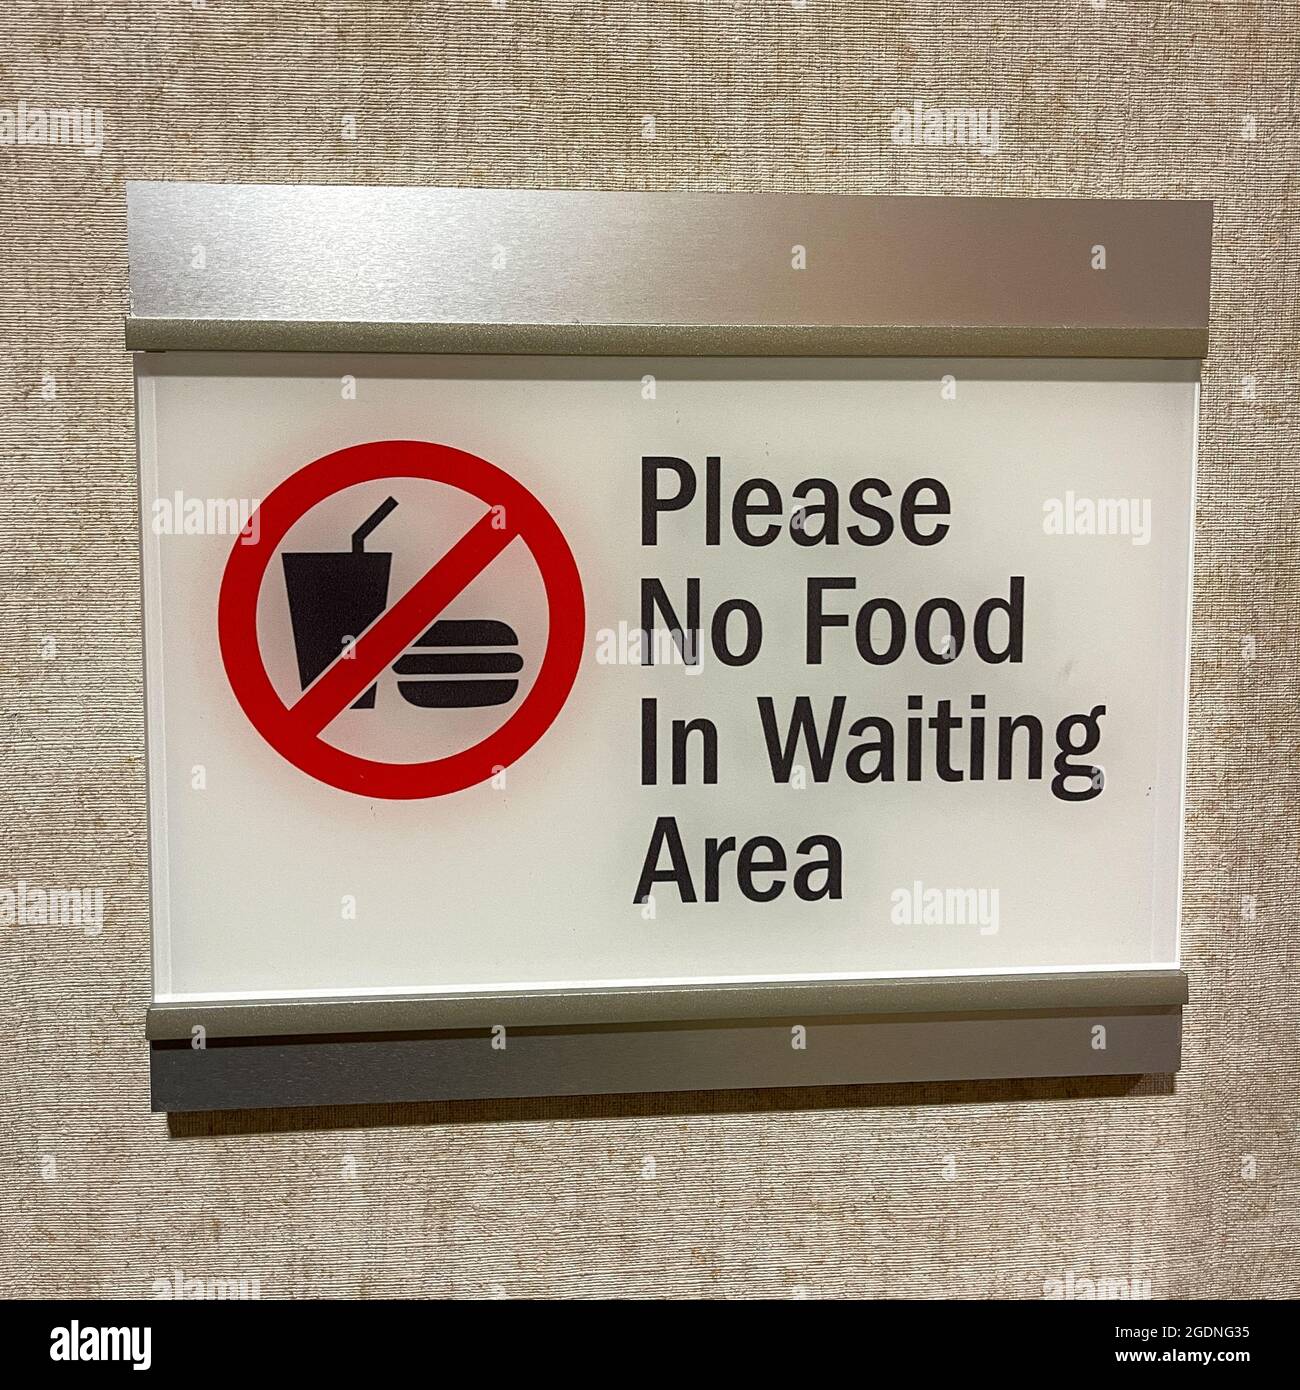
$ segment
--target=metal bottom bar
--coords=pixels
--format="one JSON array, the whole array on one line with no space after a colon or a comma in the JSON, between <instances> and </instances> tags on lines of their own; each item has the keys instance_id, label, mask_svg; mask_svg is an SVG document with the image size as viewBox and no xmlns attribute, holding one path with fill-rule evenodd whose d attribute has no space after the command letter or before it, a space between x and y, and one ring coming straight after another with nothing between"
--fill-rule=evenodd
<instances>
[{"instance_id":1,"label":"metal bottom bar","mask_svg":"<svg viewBox=\"0 0 1300 1390\"><path fill-rule=\"evenodd\" d=\"M210 1038L247 1038L329 1034L465 1031L502 1025L510 1028L729 1021L873 1016L887 1014L1005 1013L1024 1010L1099 1010L1183 1004L1189 999L1186 973L1176 968L1127 971L1021 974L998 976L941 976L735 984L517 990L501 992L265 1000L168 1002L150 1006L146 1029L149 1040L189 1040L197 1027Z\"/></svg>"},{"instance_id":2,"label":"metal bottom bar","mask_svg":"<svg viewBox=\"0 0 1300 1390\"><path fill-rule=\"evenodd\" d=\"M893 1015L862 1019L600 1027L489 1032L222 1039L198 1049L178 1040L151 1043L152 1109L169 1112L512 1097L988 1079L1173 1073L1180 1065L1181 1007L1155 1006L1097 1011L1023 1012L1006 1015Z\"/></svg>"}]
</instances>

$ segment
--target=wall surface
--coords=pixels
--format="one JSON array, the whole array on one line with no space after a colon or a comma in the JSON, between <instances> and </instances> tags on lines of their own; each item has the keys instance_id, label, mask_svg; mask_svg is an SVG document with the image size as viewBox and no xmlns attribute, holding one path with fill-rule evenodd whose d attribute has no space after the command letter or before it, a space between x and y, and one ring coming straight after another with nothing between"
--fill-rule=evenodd
<instances>
[{"instance_id":1,"label":"wall surface","mask_svg":"<svg viewBox=\"0 0 1300 1390\"><path fill-rule=\"evenodd\" d=\"M1045 1279L1075 1276L1150 1279L1153 1297L1296 1296L1300 844L1298 421L1300 3L1031 0L1004 6L933 3L397 3L11 3L0 14L0 107L102 107L106 142L98 159L64 148L0 145L0 881L105 889L105 929L0 927L0 1137L3 1294L145 1296L159 1277L257 1278L263 1296L1042 1296ZM1217 201L1212 342L1203 395L1184 933L1192 989L1183 1070L1173 1082L1007 1083L421 1106L168 1120L149 1111L142 1023L149 983L132 386L123 340L125 178L886 193L1212 197ZM1000 151L892 145L889 114L914 100L999 110Z\"/></svg>"}]
</instances>

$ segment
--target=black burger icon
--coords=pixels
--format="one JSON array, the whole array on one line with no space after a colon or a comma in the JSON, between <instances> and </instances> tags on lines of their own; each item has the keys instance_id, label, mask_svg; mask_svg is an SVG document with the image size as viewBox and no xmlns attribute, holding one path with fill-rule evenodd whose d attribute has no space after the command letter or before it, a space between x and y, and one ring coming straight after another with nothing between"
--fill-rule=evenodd
<instances>
[{"instance_id":1,"label":"black burger icon","mask_svg":"<svg viewBox=\"0 0 1300 1390\"><path fill-rule=\"evenodd\" d=\"M445 619L434 622L393 666L401 695L411 704L427 708L464 708L497 705L507 702L516 694L519 683L515 676L523 667L523 659L515 649L518 645L518 635L505 622L489 619Z\"/></svg>"}]
</instances>

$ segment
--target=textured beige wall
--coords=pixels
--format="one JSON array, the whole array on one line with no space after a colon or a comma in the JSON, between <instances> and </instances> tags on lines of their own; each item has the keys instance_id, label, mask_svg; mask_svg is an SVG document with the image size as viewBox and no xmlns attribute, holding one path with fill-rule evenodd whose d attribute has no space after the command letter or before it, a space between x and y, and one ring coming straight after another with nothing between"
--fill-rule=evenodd
<instances>
[{"instance_id":1,"label":"textured beige wall","mask_svg":"<svg viewBox=\"0 0 1300 1390\"><path fill-rule=\"evenodd\" d=\"M1040 1296L1044 1279L1063 1274L1150 1278L1155 1297L1297 1294L1298 850L1298 477L1297 43L1300 3L1020 0L1020 4L786 3L372 3L9 4L0 10L0 104L102 106L108 143L98 161L64 149L0 148L0 880L105 888L108 921L101 937L39 927L0 930L2 1292L20 1295L130 1295L162 1275L260 1278L264 1295L459 1294L690 1296ZM1202 424L1185 931L1194 1002L1187 1016L1186 1067L1173 1084L1000 1084L430 1106L216 1117L176 1125L149 1113L141 1024L148 993L145 844L130 369L120 344L125 275L122 183L133 178L1216 198L1213 331ZM898 149L888 141L888 111L915 98L1001 110L1002 152ZM358 117L355 144L337 138L346 113ZM1244 374L1257 377L1257 400L1240 400Z\"/></svg>"}]
</instances>

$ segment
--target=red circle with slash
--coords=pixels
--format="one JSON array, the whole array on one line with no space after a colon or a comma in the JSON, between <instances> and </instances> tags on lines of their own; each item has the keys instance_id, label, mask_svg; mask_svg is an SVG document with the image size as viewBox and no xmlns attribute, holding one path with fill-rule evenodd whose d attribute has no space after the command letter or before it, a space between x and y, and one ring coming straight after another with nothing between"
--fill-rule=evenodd
<instances>
[{"instance_id":1,"label":"red circle with slash","mask_svg":"<svg viewBox=\"0 0 1300 1390\"><path fill-rule=\"evenodd\" d=\"M218 635L223 664L237 701L261 736L285 759L319 781L350 793L384 799L419 799L443 795L474 786L514 763L544 735L567 699L578 671L585 624L584 597L576 563L561 529L538 499L510 474L483 459L449 446L417 441L380 441L349 447L315 460L286 479L264 500L233 547L223 575L218 604ZM292 706L284 704L269 678L256 634L258 601L267 567L291 527L312 508L337 491L367 482L402 478L430 480L463 490L487 504L489 511L354 642L349 658L337 657ZM355 756L324 741L320 733L517 537L525 543L541 573L549 614L547 642L540 669L522 702L501 727L469 749L427 762L391 763Z\"/></svg>"}]
</instances>

